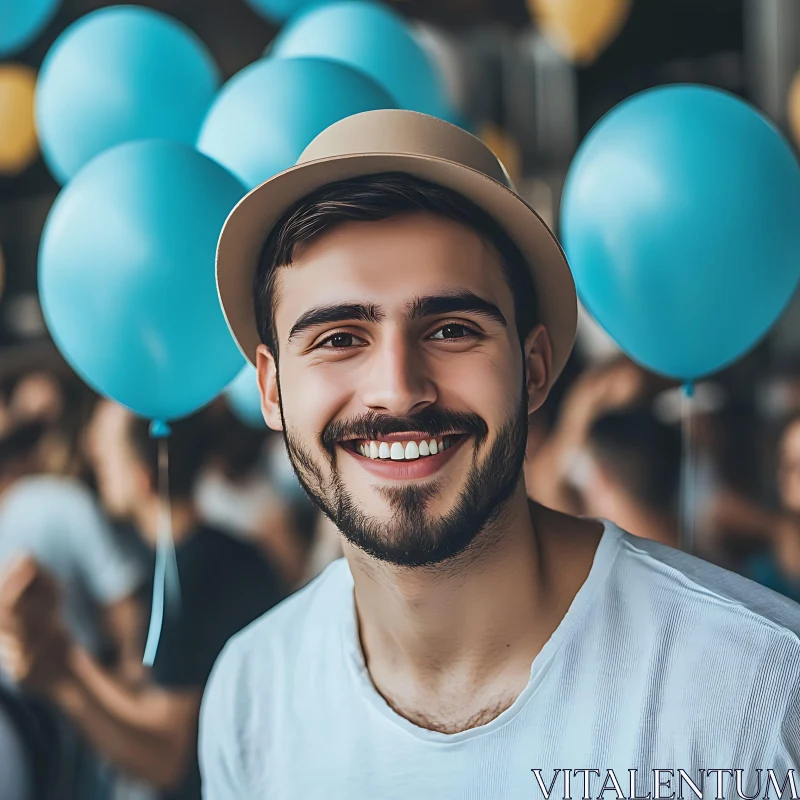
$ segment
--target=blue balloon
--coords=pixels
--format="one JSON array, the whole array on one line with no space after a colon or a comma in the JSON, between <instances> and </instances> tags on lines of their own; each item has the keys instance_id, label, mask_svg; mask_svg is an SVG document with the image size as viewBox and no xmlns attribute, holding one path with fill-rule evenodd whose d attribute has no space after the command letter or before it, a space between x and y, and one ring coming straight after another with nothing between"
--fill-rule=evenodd
<instances>
[{"instance_id":1,"label":"blue balloon","mask_svg":"<svg viewBox=\"0 0 800 800\"><path fill-rule=\"evenodd\" d=\"M37 37L53 18L60 5L61 0L4 0L0 4L0 57L7 57L25 48Z\"/></svg>"},{"instance_id":2,"label":"blue balloon","mask_svg":"<svg viewBox=\"0 0 800 800\"><path fill-rule=\"evenodd\" d=\"M193 144L220 82L218 70L207 48L186 26L161 13L143 7L117 6L102 9L86 15L64 31L47 54L41 69L36 91L36 120L44 159L56 179L64 183L94 156L115 145L139 139L158 138Z\"/></svg>"},{"instance_id":3,"label":"blue balloon","mask_svg":"<svg viewBox=\"0 0 800 800\"><path fill-rule=\"evenodd\" d=\"M330 1L331 0L246 0L247 3L258 13L273 22L282 23L299 14Z\"/></svg>"},{"instance_id":4,"label":"blue balloon","mask_svg":"<svg viewBox=\"0 0 800 800\"><path fill-rule=\"evenodd\" d=\"M231 410L243 424L256 428L264 428L265 424L261 409L261 398L257 382L257 371L249 362L223 392Z\"/></svg>"},{"instance_id":5,"label":"blue balloon","mask_svg":"<svg viewBox=\"0 0 800 800\"><path fill-rule=\"evenodd\" d=\"M392 97L379 85L367 76L340 63L316 58L263 59L243 69L223 87L208 114L198 140L198 149L225 166L251 188L294 164L307 145L323 130L340 119L363 111L395 107Z\"/></svg>"},{"instance_id":6,"label":"blue balloon","mask_svg":"<svg viewBox=\"0 0 800 800\"><path fill-rule=\"evenodd\" d=\"M580 296L590 313L630 356L648 368L671 377L689 380L717 371L739 358L767 333L791 299L800 278L800 167L791 149L776 128L753 107L727 93L706 87L683 85L648 90L621 103L595 126L579 149L568 173L561 209L562 238Z\"/></svg>"},{"instance_id":7,"label":"blue balloon","mask_svg":"<svg viewBox=\"0 0 800 800\"><path fill-rule=\"evenodd\" d=\"M39 291L46 323L62 355L88 384L145 417L170 421L195 411L216 397L242 368L243 360L229 332L218 301L215 280L215 255L217 238L228 213L245 193L243 185L221 166L186 145L157 139L123 144L96 157L62 190L47 219L39 253Z\"/></svg>"},{"instance_id":8,"label":"blue balloon","mask_svg":"<svg viewBox=\"0 0 800 800\"><path fill-rule=\"evenodd\" d=\"M274 57L313 56L335 60L362 71L382 85L393 96L400 107L441 117L451 112L438 71L401 17L384 6L360 0L346 0L323 5L302 14L288 24L275 39L269 52Z\"/></svg>"},{"instance_id":9,"label":"blue balloon","mask_svg":"<svg viewBox=\"0 0 800 800\"><path fill-rule=\"evenodd\" d=\"M477 126L474 121L463 113L455 109L451 108L450 110L439 115L440 118L467 131L475 136L479 136L479 131Z\"/></svg>"}]
</instances>

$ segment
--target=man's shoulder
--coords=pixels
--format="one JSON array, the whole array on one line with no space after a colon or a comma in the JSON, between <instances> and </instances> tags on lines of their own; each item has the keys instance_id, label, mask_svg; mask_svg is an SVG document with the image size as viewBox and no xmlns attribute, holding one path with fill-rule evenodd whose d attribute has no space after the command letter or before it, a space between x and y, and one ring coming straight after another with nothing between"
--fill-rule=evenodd
<instances>
[{"instance_id":1,"label":"man's shoulder","mask_svg":"<svg viewBox=\"0 0 800 800\"><path fill-rule=\"evenodd\" d=\"M259 662L295 652L310 644L319 643L321 630L330 632L332 622L343 613L347 589L352 586L352 580L346 560L342 557L327 566L323 572L302 588L275 606L237 634L229 641L219 660L225 659L230 667L253 658Z\"/></svg>"},{"instance_id":2,"label":"man's shoulder","mask_svg":"<svg viewBox=\"0 0 800 800\"><path fill-rule=\"evenodd\" d=\"M632 577L636 575L647 583L651 592L669 599L665 608L670 614L691 612L700 621L706 623L716 620L722 623L735 619L738 629L749 626L768 629L795 640L800 653L800 604L744 576L682 550L617 529L619 534L625 580L638 582Z\"/></svg>"},{"instance_id":3,"label":"man's shoulder","mask_svg":"<svg viewBox=\"0 0 800 800\"><path fill-rule=\"evenodd\" d=\"M346 560L340 559L330 565L310 583L260 617L229 640L216 661L203 696L200 727L202 747L207 751L229 740L225 747L233 747L252 725L263 726L265 720L279 720L292 695L292 686L318 687L331 663L330 653L337 630L337 618L344 613L343 602L351 577ZM269 742L263 739L261 746L267 747Z\"/></svg>"}]
</instances>

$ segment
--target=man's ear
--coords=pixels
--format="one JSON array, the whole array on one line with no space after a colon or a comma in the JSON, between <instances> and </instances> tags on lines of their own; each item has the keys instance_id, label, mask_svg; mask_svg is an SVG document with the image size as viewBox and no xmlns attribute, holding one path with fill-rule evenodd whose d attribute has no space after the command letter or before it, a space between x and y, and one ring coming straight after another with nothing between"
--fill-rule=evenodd
<instances>
[{"instance_id":1,"label":"man's ear","mask_svg":"<svg viewBox=\"0 0 800 800\"><path fill-rule=\"evenodd\" d=\"M266 345L262 344L257 347L257 359L256 364L258 385L261 396L261 405L262 413L267 425L272 429L278 431L283 429L283 422L280 411L279 392L276 361L272 353Z\"/></svg>"},{"instance_id":2,"label":"man's ear","mask_svg":"<svg viewBox=\"0 0 800 800\"><path fill-rule=\"evenodd\" d=\"M541 323L533 329L527 336L524 343L523 350L528 398L528 416L540 408L548 396L552 371L552 345L546 329Z\"/></svg>"}]
</instances>

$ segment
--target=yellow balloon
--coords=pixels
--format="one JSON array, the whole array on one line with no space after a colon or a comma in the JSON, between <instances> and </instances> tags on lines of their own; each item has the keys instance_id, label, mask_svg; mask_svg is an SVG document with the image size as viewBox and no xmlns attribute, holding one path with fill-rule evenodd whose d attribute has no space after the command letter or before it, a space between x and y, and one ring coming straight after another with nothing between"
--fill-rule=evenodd
<instances>
[{"instance_id":1,"label":"yellow balloon","mask_svg":"<svg viewBox=\"0 0 800 800\"><path fill-rule=\"evenodd\" d=\"M800 148L800 72L798 72L793 81L790 87L788 95L788 120L791 131L796 143Z\"/></svg>"},{"instance_id":2,"label":"yellow balloon","mask_svg":"<svg viewBox=\"0 0 800 800\"><path fill-rule=\"evenodd\" d=\"M479 137L500 161L505 168L512 182L516 184L521 174L521 156L519 147L513 137L507 132L492 123L487 123L479 130Z\"/></svg>"},{"instance_id":3,"label":"yellow balloon","mask_svg":"<svg viewBox=\"0 0 800 800\"><path fill-rule=\"evenodd\" d=\"M0 174L15 175L27 168L38 156L38 143L34 119L34 96L36 81L36 72L27 66L16 64L0 64Z\"/></svg>"},{"instance_id":4,"label":"yellow balloon","mask_svg":"<svg viewBox=\"0 0 800 800\"><path fill-rule=\"evenodd\" d=\"M624 25L630 12L631 0L527 0L528 9L541 29L556 49L572 61L583 64L591 63L615 38Z\"/></svg>"}]
</instances>

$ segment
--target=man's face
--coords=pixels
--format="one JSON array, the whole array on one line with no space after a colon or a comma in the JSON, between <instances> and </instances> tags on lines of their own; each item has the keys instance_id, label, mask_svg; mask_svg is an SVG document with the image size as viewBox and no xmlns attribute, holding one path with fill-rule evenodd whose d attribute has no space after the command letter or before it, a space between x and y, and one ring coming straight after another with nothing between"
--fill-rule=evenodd
<instances>
[{"instance_id":1,"label":"man's face","mask_svg":"<svg viewBox=\"0 0 800 800\"><path fill-rule=\"evenodd\" d=\"M379 559L400 565L419 566L438 563L465 550L518 487L525 450L528 412L543 400L550 366L549 344L542 328L529 337L525 357L533 399L526 388L522 349L516 329L513 298L494 254L475 233L457 223L417 213L369 223L349 222L299 248L291 267L279 269L275 323L279 367L263 345L259 351L258 367L266 420L272 427L284 429L288 451L302 484L350 542Z\"/></svg>"}]
</instances>

